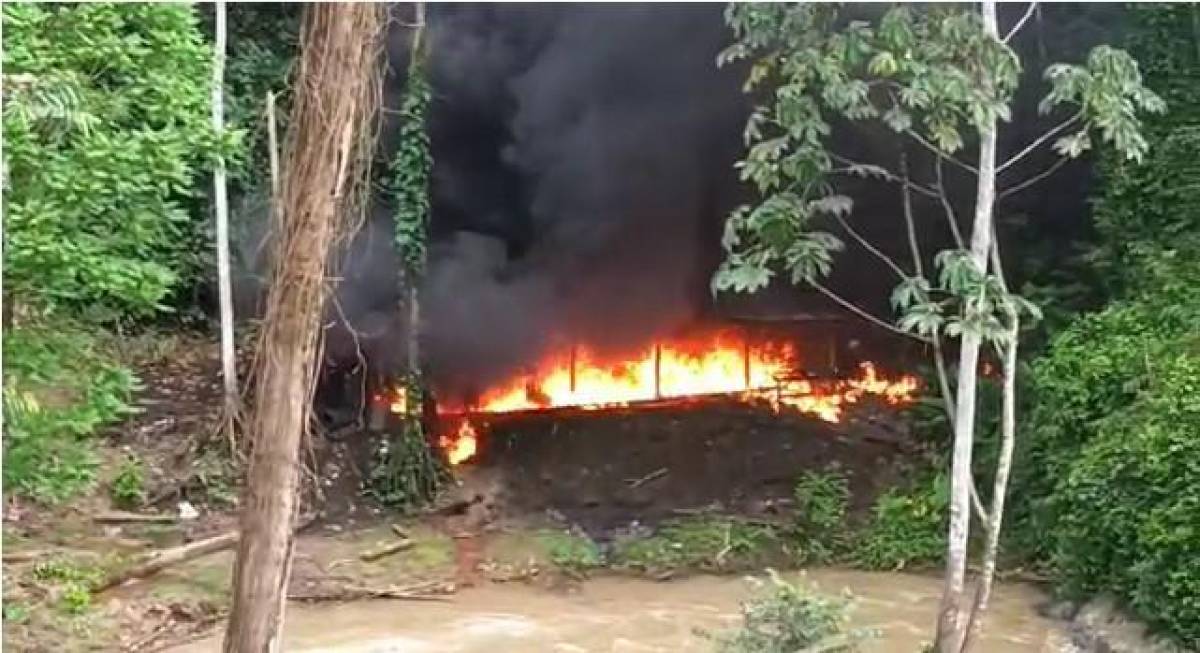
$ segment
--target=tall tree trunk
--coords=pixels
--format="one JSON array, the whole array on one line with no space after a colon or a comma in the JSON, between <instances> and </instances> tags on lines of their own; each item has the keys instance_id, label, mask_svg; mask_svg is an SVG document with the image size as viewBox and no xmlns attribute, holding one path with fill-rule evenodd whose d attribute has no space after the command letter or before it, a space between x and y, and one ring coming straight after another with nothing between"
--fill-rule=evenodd
<instances>
[{"instance_id":1,"label":"tall tree trunk","mask_svg":"<svg viewBox=\"0 0 1200 653\"><path fill-rule=\"evenodd\" d=\"M938 620L936 646L943 653L959 653L965 638L964 602L971 506L972 462L974 439L977 369L982 336L977 331L965 328L961 343L956 392L951 478L950 517L945 582ZM991 243L996 174L996 124L994 118L980 132L977 190L970 252L971 258L980 271L986 271ZM982 2L983 26L987 34L998 39L998 32L995 2Z\"/></svg>"},{"instance_id":2,"label":"tall tree trunk","mask_svg":"<svg viewBox=\"0 0 1200 653\"><path fill-rule=\"evenodd\" d=\"M410 383L421 378L420 355L420 322L421 318L419 293L420 279L415 269L410 269L405 276L408 284L408 317L407 364ZM424 2L415 2L414 7L414 15L413 32L410 44L409 76L410 80L420 66L423 55L422 43L425 27L426 14ZM419 415L421 410L419 405L408 406L414 415Z\"/></svg>"},{"instance_id":3,"label":"tall tree trunk","mask_svg":"<svg viewBox=\"0 0 1200 653\"><path fill-rule=\"evenodd\" d=\"M1018 316L1014 313L1009 315L1010 325L1008 332L1009 339L1004 348L1002 403L1001 444L994 481L991 508L986 527L986 539L981 573L975 590L975 597L967 624L961 651L966 652L982 628L982 618L987 609L994 581L998 552L999 537L1003 521L1005 502L1015 443L1016 395L1016 382L1019 324Z\"/></svg>"},{"instance_id":4,"label":"tall tree trunk","mask_svg":"<svg viewBox=\"0 0 1200 653\"><path fill-rule=\"evenodd\" d=\"M240 400L237 381L234 340L234 324L230 266L226 173L224 157L218 157L214 174L214 195L218 281L221 357L226 418L231 420L237 411ZM226 2L218 1L215 5L216 26L212 89L212 124L215 132L223 132L223 84L226 50Z\"/></svg>"},{"instance_id":5,"label":"tall tree trunk","mask_svg":"<svg viewBox=\"0 0 1200 653\"><path fill-rule=\"evenodd\" d=\"M257 388L251 424L251 452L241 520L241 535L234 572L233 605L224 643L226 653L260 653L280 650L286 589L290 573L299 473L299 448L307 426L319 347L319 322L326 290L325 268L339 230L338 215L354 208L359 184L352 184L368 146L367 129L377 107L377 41L381 25L379 6L366 3L311 4L306 10L301 36L301 54L277 215L278 240L258 355Z\"/></svg>"}]
</instances>

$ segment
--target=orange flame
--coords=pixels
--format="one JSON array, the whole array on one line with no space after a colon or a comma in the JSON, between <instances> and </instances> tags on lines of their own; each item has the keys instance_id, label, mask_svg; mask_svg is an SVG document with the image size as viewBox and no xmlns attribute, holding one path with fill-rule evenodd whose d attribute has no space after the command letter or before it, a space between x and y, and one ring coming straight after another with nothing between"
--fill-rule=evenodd
<instances>
[{"instance_id":1,"label":"orange flame","mask_svg":"<svg viewBox=\"0 0 1200 653\"><path fill-rule=\"evenodd\" d=\"M841 379L798 379L794 345L770 343L751 348L736 334L722 333L708 340L669 343L650 348L629 359L604 361L585 348L576 348L574 352L547 358L532 375L515 377L486 391L474 409L450 408L444 412L474 412L499 413L560 407L600 408L625 405L631 402L721 394L739 395L745 401L766 401L776 410L792 409L834 423L841 421L844 406L871 394L895 406L913 401L919 381L911 374L888 379L870 362L861 363L856 377ZM459 465L477 455L478 433L468 419L463 418L454 433L441 436L438 442L451 465ZM397 388L376 399L386 402L393 413L403 413L407 409L403 388Z\"/></svg>"},{"instance_id":2,"label":"orange flame","mask_svg":"<svg viewBox=\"0 0 1200 653\"><path fill-rule=\"evenodd\" d=\"M483 393L475 411L496 413L570 406L592 408L623 405L637 401L706 395L740 393L747 399L765 399L778 409L786 406L834 423L840 420L843 404L856 402L865 395L877 395L893 405L910 401L918 383L912 375L893 380L882 377L871 362L861 364L858 377L846 380L811 381L794 378L794 346L771 344L748 349L741 340L724 333L706 341L661 344L627 360L602 361L587 349L577 348L573 357L569 354L551 357L530 376L514 378Z\"/></svg>"},{"instance_id":3,"label":"orange flame","mask_svg":"<svg viewBox=\"0 0 1200 653\"><path fill-rule=\"evenodd\" d=\"M464 419L457 430L453 435L443 435L439 440L439 444L446 453L448 462L452 465L458 465L472 458L477 453L478 437L476 431L469 421Z\"/></svg>"}]
</instances>

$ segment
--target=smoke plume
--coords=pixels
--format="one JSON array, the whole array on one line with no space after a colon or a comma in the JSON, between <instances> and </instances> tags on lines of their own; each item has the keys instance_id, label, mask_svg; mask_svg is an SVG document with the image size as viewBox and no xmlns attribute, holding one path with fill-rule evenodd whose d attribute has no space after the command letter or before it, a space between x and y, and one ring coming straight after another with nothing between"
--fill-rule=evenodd
<instances>
[{"instance_id":1,"label":"smoke plume","mask_svg":"<svg viewBox=\"0 0 1200 653\"><path fill-rule=\"evenodd\" d=\"M438 391L462 396L519 370L570 340L613 351L641 345L684 326L712 308L707 281L720 258L719 237L722 220L737 203L749 199L731 167L741 153L741 129L750 104L741 91L742 71L716 69L715 55L732 40L718 5L646 4L574 5L430 5L429 63L434 96L429 125L434 159L432 239L428 272L422 292L422 354ZM336 326L329 331L329 358L354 361L356 345L378 370L400 369L405 341L397 291L397 259L391 248L391 208L382 197L371 219L351 245L342 274L337 308L358 334ZM896 216L900 196L874 188L856 206L854 219L864 221L862 231L902 257L906 251ZM1079 20L1041 21L1017 42L1024 54L1076 60L1081 47L1065 48L1060 32L1078 29ZM887 272L851 247L854 265L839 264L833 284L886 302ZM387 48L393 72L405 70L408 30L398 24ZM849 138L850 149L874 157L891 136L866 133ZM386 91L385 103L397 107L403 88L403 74L392 72ZM1058 214L1085 215L1079 202L1039 207ZM382 148L392 151L396 129L385 119ZM939 211L918 206L924 220L940 221ZM1069 174L1076 195L1088 174ZM1020 123L1011 132L1018 142L1028 130Z\"/></svg>"}]
</instances>

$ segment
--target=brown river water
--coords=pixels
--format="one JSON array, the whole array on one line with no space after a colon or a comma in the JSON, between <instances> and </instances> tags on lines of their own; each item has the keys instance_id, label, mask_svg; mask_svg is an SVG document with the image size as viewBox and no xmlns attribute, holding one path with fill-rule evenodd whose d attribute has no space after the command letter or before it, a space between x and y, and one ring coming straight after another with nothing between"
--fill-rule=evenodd
<instances>
[{"instance_id":1,"label":"brown river water","mask_svg":"<svg viewBox=\"0 0 1200 653\"><path fill-rule=\"evenodd\" d=\"M385 600L331 605L290 605L286 619L284 651L355 653L599 653L710 651L713 644L694 634L697 627L711 632L737 626L739 603L754 592L745 578L699 576L665 583L608 576L589 580L576 591L565 593L518 584L494 584L462 590L446 602L402 602ZM935 576L820 569L804 573L803 580L829 595L849 591L856 597L853 624L878 630L881 636L865 645L864 651L914 653L929 639L942 583ZM1053 652L1064 650L1066 639L1057 623L1037 615L1035 608L1046 596L1033 585L998 584L977 650L984 653ZM219 636L174 650L187 653L219 650Z\"/></svg>"}]
</instances>

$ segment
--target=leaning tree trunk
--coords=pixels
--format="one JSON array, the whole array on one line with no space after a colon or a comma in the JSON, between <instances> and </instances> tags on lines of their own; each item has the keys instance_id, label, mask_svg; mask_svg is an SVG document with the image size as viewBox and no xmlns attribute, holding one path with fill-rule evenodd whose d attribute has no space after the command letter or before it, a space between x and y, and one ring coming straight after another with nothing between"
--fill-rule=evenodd
<instances>
[{"instance_id":1,"label":"leaning tree trunk","mask_svg":"<svg viewBox=\"0 0 1200 653\"><path fill-rule=\"evenodd\" d=\"M936 647L942 653L959 653L966 634L964 602L971 506L970 493L972 485L972 458L974 439L977 369L982 336L976 329L964 329L961 343L956 391L951 479L950 515L945 582L937 624ZM996 122L994 118L980 131L977 189L970 253L972 260L981 272L986 272L991 241L996 177ZM998 38L995 2L988 1L982 4L983 29L991 37Z\"/></svg>"},{"instance_id":2,"label":"leaning tree trunk","mask_svg":"<svg viewBox=\"0 0 1200 653\"><path fill-rule=\"evenodd\" d=\"M299 450L308 419L319 345L319 325L326 289L325 268L340 229L338 217L356 209L361 185L354 182L370 145L368 126L377 108L377 41L382 24L379 5L351 3L311 4L306 11L301 33L301 54L285 159L280 201L276 213L278 240L274 253L273 273L257 356L257 388L251 421L251 452L241 520L241 534L234 574L233 603L224 645L226 653L257 653L280 650L284 603L290 571L299 474Z\"/></svg>"}]
</instances>

